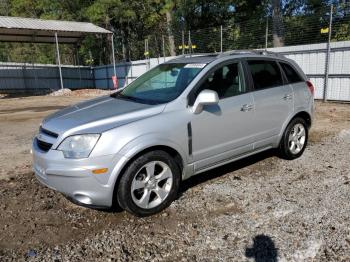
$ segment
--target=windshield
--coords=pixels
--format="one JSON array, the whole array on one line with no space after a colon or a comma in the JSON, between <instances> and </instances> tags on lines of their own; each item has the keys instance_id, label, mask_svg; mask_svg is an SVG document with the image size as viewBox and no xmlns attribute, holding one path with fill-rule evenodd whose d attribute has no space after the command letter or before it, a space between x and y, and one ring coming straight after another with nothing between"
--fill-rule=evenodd
<instances>
[{"instance_id":1,"label":"windshield","mask_svg":"<svg viewBox=\"0 0 350 262\"><path fill-rule=\"evenodd\" d=\"M154 104L166 103L171 101L178 97L193 79L203 68L206 64L196 64L174 63L169 64L162 64L154 68L142 75L120 92L114 95L117 97L128 99L141 103Z\"/></svg>"}]
</instances>

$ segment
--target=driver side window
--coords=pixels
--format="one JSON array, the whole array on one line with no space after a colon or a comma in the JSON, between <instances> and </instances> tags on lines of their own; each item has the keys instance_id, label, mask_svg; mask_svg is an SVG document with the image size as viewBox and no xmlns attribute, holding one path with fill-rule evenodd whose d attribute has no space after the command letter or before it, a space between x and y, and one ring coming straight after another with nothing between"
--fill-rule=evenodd
<instances>
[{"instance_id":1,"label":"driver side window","mask_svg":"<svg viewBox=\"0 0 350 262\"><path fill-rule=\"evenodd\" d=\"M202 85L201 84L200 90L209 89L217 92L220 99L226 98L238 95L246 92L246 88L245 84L243 71L241 63L233 63L221 67L216 70L210 74Z\"/></svg>"}]
</instances>

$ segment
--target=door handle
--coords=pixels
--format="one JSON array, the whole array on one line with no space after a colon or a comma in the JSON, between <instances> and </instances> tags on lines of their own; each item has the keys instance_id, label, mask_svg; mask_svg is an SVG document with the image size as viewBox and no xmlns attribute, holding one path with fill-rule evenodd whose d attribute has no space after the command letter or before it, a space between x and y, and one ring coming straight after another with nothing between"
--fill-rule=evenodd
<instances>
[{"instance_id":1,"label":"door handle","mask_svg":"<svg viewBox=\"0 0 350 262\"><path fill-rule=\"evenodd\" d=\"M291 100L292 98L292 94L285 94L283 97L284 100Z\"/></svg>"},{"instance_id":2,"label":"door handle","mask_svg":"<svg viewBox=\"0 0 350 262\"><path fill-rule=\"evenodd\" d=\"M241 111L243 112L245 112L249 111L253 109L253 105L251 104L245 104L241 107Z\"/></svg>"}]
</instances>

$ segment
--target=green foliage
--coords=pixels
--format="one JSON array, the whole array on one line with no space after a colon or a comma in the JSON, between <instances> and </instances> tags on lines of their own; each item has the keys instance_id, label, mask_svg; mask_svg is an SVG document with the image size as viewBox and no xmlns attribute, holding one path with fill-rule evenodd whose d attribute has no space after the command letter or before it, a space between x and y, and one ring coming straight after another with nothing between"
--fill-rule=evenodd
<instances>
[{"instance_id":1,"label":"green foliage","mask_svg":"<svg viewBox=\"0 0 350 262\"><path fill-rule=\"evenodd\" d=\"M169 1L161 0L149 0L145 1L131 0L127 1L113 0L97 0L86 10L86 16L90 18L93 22L113 31L117 37L116 41L118 53L117 54L118 58L122 58L127 59L132 58L134 59L143 57L144 49L144 40L151 35L161 40L161 35L166 33L165 13L167 8L171 7ZM155 55L153 52L151 55Z\"/></svg>"},{"instance_id":2,"label":"green foliage","mask_svg":"<svg viewBox=\"0 0 350 262\"><path fill-rule=\"evenodd\" d=\"M117 60L141 59L145 58L145 40L148 39L149 57L163 56L163 43L164 43L166 55L170 55L170 49L173 41L178 53L182 52L179 48L182 44L182 31L184 31L184 39L186 45L189 39L188 30L191 30L191 42L196 45L195 52L220 52L220 26L223 25L223 50L257 48L265 46L265 34L267 18L269 26L268 45L272 46L272 0L266 0L125 0L0 0L0 15L4 15L51 19L92 22L113 32ZM326 42L328 35L320 33L320 29L328 25L330 0L305 0L281 1L282 27L284 41L286 45ZM80 64L91 65L106 64L111 63L111 40L105 37L89 35L83 39L78 45L59 45L63 64L75 64L78 59ZM54 45L47 44L0 43L0 61L34 62L39 63L56 63ZM332 32L332 41L350 40L350 5L340 0L332 1L335 7L334 14L334 26Z\"/></svg>"},{"instance_id":3,"label":"green foliage","mask_svg":"<svg viewBox=\"0 0 350 262\"><path fill-rule=\"evenodd\" d=\"M339 25L339 27L334 36L332 39L332 40L339 41L349 41L350 39L350 22L346 23L348 24L343 24Z\"/></svg>"}]
</instances>

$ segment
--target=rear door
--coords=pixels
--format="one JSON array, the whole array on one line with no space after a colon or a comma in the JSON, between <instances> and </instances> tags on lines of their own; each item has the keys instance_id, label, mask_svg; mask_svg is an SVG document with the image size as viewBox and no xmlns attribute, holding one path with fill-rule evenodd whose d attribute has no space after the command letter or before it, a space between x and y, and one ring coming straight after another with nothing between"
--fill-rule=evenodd
<instances>
[{"instance_id":1,"label":"rear door","mask_svg":"<svg viewBox=\"0 0 350 262\"><path fill-rule=\"evenodd\" d=\"M254 148L256 149L271 146L276 142L283 125L293 111L293 90L285 81L280 68L277 62L273 60L263 59L248 59L246 64L250 73L251 81L254 87L253 95L255 107L255 141Z\"/></svg>"},{"instance_id":2,"label":"rear door","mask_svg":"<svg viewBox=\"0 0 350 262\"><path fill-rule=\"evenodd\" d=\"M280 61L279 63L287 79L289 84L293 91L294 97L294 108L296 111L301 110L303 110L308 103L310 99L310 93L306 85L306 81L290 63Z\"/></svg>"}]
</instances>

